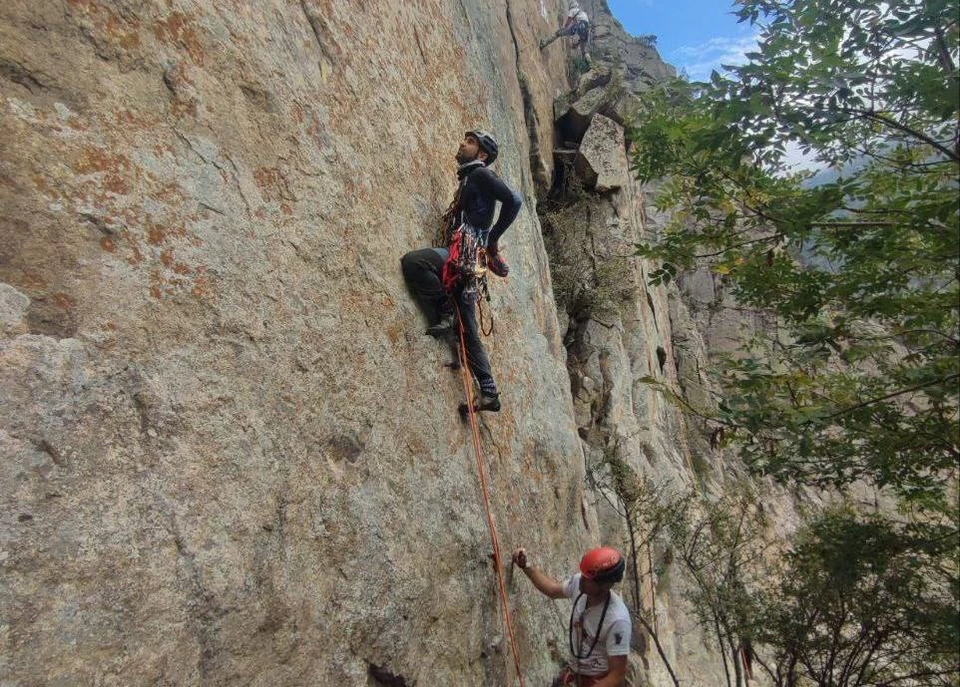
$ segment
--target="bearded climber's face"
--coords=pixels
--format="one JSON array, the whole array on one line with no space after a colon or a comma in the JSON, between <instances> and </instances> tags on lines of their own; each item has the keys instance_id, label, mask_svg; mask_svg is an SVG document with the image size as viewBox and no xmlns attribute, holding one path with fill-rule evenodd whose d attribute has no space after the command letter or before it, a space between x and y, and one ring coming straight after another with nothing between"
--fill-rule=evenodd
<instances>
[{"instance_id":1,"label":"bearded climber's face","mask_svg":"<svg viewBox=\"0 0 960 687\"><path fill-rule=\"evenodd\" d=\"M480 148L478 140L472 134L467 134L464 138L458 149L456 156L456 160L460 165L477 159L486 160L487 153Z\"/></svg>"}]
</instances>

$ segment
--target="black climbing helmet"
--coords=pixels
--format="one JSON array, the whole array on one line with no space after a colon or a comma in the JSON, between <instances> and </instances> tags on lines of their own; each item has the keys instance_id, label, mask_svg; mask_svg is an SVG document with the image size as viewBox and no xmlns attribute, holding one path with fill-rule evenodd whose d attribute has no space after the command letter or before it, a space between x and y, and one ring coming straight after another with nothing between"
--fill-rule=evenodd
<instances>
[{"instance_id":1,"label":"black climbing helmet","mask_svg":"<svg viewBox=\"0 0 960 687\"><path fill-rule=\"evenodd\" d=\"M466 132L466 135L472 136L477 139L480 148L487 153L486 165L489 166L494 163L498 155L499 147L497 142L493 135L486 131L481 129L475 129Z\"/></svg>"}]
</instances>

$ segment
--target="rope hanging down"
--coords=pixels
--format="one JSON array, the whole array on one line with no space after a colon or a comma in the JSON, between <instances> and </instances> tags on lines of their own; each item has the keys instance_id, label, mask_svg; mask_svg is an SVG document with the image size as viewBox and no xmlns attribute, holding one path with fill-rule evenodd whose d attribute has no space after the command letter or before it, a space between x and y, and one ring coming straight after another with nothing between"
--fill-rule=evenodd
<instances>
[{"instance_id":1,"label":"rope hanging down","mask_svg":"<svg viewBox=\"0 0 960 687\"><path fill-rule=\"evenodd\" d=\"M514 663L520 687L526 687L520 665L517 643L510 617L510 612L503 572L499 541L495 524L492 517L486 471L474 405L474 398L466 351L463 326L458 319L459 333L459 352L461 373L467 400L469 420L471 427L477 465L483 493L487 522L493 546L494 564L496 568L501 609L510 641Z\"/></svg>"}]
</instances>

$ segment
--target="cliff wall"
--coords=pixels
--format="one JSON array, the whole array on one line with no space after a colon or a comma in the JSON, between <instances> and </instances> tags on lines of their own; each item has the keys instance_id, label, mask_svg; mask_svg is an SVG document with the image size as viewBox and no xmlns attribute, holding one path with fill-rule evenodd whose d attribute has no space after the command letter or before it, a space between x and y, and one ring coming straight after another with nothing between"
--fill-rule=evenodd
<instances>
[{"instance_id":1,"label":"cliff wall","mask_svg":"<svg viewBox=\"0 0 960 687\"><path fill-rule=\"evenodd\" d=\"M696 437L677 410L637 379L653 374L676 383L674 292L643 287L644 266L630 267L636 297L615 321L558 316L539 210L556 177L554 98L569 91L562 45L540 52L536 42L555 29L563 8L554 0L481 0L199 2L195 0L9 0L0 7L0 462L1 682L15 687L97 685L482 686L513 683L472 446L455 410L464 393L444 347L430 339L398 272L402 253L429 244L455 186L453 156L464 129L480 125L495 131L503 149L496 171L525 197L524 209L502 242L512 274L492 287L496 332L487 342L506 408L481 420L495 516L505 551L523 543L551 574L566 575L588 545L622 541L623 531L586 478L597 452L614 445L634 467L680 483L692 481ZM527 684L546 684L566 650L566 608L539 597L524 579L506 570ZM645 201L624 165L581 229L595 258L625 251L644 230ZM666 641L692 684L717 684L704 648L666 586L657 591L652 567L645 578L650 599L659 594ZM648 647L649 669L634 679L667 684ZM609 45L636 46L618 33Z\"/></svg>"}]
</instances>

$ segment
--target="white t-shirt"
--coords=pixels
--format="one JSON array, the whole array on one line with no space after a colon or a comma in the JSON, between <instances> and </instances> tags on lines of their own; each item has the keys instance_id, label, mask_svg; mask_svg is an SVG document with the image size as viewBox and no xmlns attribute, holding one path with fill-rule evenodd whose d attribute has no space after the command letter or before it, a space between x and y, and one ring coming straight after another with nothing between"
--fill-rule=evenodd
<instances>
[{"instance_id":1,"label":"white t-shirt","mask_svg":"<svg viewBox=\"0 0 960 687\"><path fill-rule=\"evenodd\" d=\"M573 7L575 8L570 9L567 16L575 21L581 21L588 22L588 16L585 11L578 7Z\"/></svg>"},{"instance_id":2,"label":"white t-shirt","mask_svg":"<svg viewBox=\"0 0 960 687\"><path fill-rule=\"evenodd\" d=\"M620 656L629 654L631 635L631 620L629 612L621 597L616 593L611 591L609 605L600 630L600 636L592 653L581 660L574 658L574 666L580 674L593 676L606 674L609 669L607 656ZM597 626L603 611L603 603L592 606L584 612L588 598L584 594L576 604L573 614L573 645L581 656L589 651L597 632ZM579 586L581 574L577 573L562 584L565 597L576 600L580 593Z\"/></svg>"}]
</instances>

